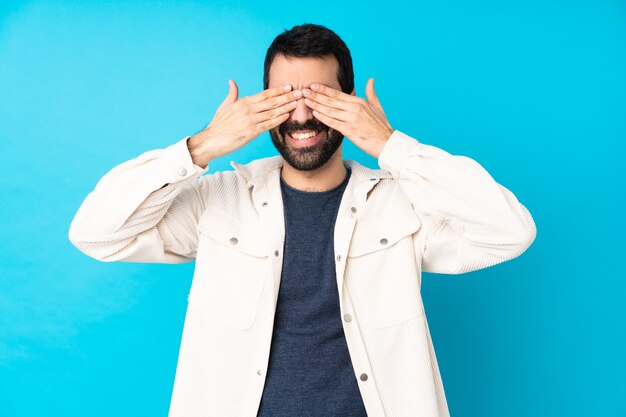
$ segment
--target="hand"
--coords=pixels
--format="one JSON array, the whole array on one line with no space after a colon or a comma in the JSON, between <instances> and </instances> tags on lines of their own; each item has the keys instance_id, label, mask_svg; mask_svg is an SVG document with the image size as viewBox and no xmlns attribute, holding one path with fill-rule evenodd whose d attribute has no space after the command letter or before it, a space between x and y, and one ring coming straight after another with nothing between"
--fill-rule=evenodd
<instances>
[{"instance_id":1,"label":"hand","mask_svg":"<svg viewBox=\"0 0 626 417\"><path fill-rule=\"evenodd\" d=\"M218 108L210 124L203 130L188 140L188 145L194 164L205 168L210 160L227 154L243 146L262 133L279 125L287 120L291 111L295 109L298 99L302 97L300 89L291 93L292 85L279 86L271 89L267 89L254 95L238 99L238 88L234 80L229 80L229 91L227 96Z\"/></svg>"},{"instance_id":2,"label":"hand","mask_svg":"<svg viewBox=\"0 0 626 417\"><path fill-rule=\"evenodd\" d=\"M374 81L371 77L366 84L366 92L367 100L317 83L312 83L309 90L304 88L305 104L313 110L313 114L319 121L340 132L362 150L374 157L378 158L386 142L394 131L389 123L382 107L376 95L374 88Z\"/></svg>"}]
</instances>

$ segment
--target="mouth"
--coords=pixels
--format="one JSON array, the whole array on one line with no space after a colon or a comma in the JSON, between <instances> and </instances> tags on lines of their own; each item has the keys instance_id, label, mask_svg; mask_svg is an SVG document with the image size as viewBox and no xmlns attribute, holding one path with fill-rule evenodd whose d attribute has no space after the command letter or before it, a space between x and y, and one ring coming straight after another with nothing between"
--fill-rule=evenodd
<instances>
[{"instance_id":1,"label":"mouth","mask_svg":"<svg viewBox=\"0 0 626 417\"><path fill-rule=\"evenodd\" d=\"M324 130L317 131L297 131L289 133L285 135L290 144L295 148L299 148L311 146L318 142L322 138L324 134Z\"/></svg>"}]
</instances>

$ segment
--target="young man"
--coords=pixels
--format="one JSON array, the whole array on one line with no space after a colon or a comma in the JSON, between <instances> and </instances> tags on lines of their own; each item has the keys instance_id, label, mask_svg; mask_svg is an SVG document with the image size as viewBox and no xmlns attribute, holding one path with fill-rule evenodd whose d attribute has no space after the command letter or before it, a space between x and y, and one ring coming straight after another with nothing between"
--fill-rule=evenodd
<instances>
[{"instance_id":1,"label":"young man","mask_svg":"<svg viewBox=\"0 0 626 417\"><path fill-rule=\"evenodd\" d=\"M422 271L453 274L477 270L517 257L534 241L536 230L531 215L509 190L498 184L476 161L422 143L391 127L369 79L365 99L355 96L351 55L343 40L324 26L305 24L279 34L266 53L263 92L240 99L235 81L230 80L230 91L205 130L162 149L151 150L110 170L80 206L70 227L69 239L81 252L103 261L178 263L196 260L170 408L170 417L298 416L403 417L449 416L449 412L420 293ZM232 162L234 170L205 175L211 160L238 149L268 129L280 155L242 165ZM373 170L341 157L343 136L377 160L381 169Z\"/></svg>"}]
</instances>

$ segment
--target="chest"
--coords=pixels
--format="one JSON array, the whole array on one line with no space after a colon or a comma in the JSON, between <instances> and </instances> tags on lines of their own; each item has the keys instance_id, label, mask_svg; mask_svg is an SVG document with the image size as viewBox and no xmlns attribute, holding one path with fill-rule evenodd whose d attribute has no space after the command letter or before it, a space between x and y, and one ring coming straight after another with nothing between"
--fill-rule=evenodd
<instances>
[{"instance_id":1,"label":"chest","mask_svg":"<svg viewBox=\"0 0 626 417\"><path fill-rule=\"evenodd\" d=\"M419 217L403 194L393 187L379 187L366 194L347 189L336 208L332 210L325 222L319 222L319 212L303 222L291 221L280 198L268 192L260 202L251 199L248 207L208 204L198 224L199 239L196 266L189 301L196 308L215 320L229 327L244 331L253 326L265 302L271 303L263 310L271 311L276 305L284 262L288 262L290 268L312 270L322 265L335 271L336 285L340 298L349 293L364 323L372 327L388 327L416 317L421 312L420 291L420 248L415 245L415 236L420 232L421 224ZM307 245L314 249L307 251Z\"/></svg>"}]
</instances>

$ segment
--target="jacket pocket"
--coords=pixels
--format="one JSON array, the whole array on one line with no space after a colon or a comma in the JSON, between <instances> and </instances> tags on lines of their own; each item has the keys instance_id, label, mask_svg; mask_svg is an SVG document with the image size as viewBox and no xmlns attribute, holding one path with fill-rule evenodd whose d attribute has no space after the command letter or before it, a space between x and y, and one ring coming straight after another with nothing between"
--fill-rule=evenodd
<instances>
[{"instance_id":1,"label":"jacket pocket","mask_svg":"<svg viewBox=\"0 0 626 417\"><path fill-rule=\"evenodd\" d=\"M228 327L240 330L248 329L253 325L259 308L264 284L270 275L271 265L263 235L258 227L245 223L222 210L209 205L198 223L199 241L195 272L189 296L189 305L216 321Z\"/></svg>"},{"instance_id":2,"label":"jacket pocket","mask_svg":"<svg viewBox=\"0 0 626 417\"><path fill-rule=\"evenodd\" d=\"M379 328L391 326L413 319L423 313L423 307L420 290L420 263L414 247L413 236L421 229L421 221L415 212L399 210L395 213L388 213L378 220L356 223L349 249L346 267L347 284L355 300L355 307L363 322L370 327Z\"/></svg>"}]
</instances>

